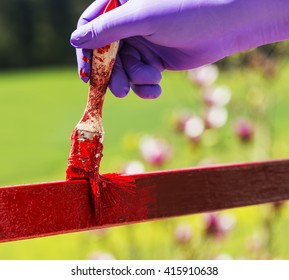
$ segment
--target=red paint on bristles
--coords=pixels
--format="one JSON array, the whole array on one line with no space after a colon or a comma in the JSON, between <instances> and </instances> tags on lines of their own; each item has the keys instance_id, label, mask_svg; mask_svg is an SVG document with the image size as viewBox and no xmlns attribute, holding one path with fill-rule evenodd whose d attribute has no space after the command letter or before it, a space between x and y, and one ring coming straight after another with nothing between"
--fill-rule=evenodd
<instances>
[{"instance_id":1,"label":"red paint on bristles","mask_svg":"<svg viewBox=\"0 0 289 280\"><path fill-rule=\"evenodd\" d=\"M111 210L110 216L112 217L120 213L124 210L119 208L125 206L128 195L132 199L134 199L136 192L135 187L136 189L136 183L134 177L125 175L125 176L115 173L109 173L107 174L99 175L98 182L98 189L97 198L95 201L95 209L97 214L97 218L101 222L103 217L102 210L107 209Z\"/></svg>"},{"instance_id":2,"label":"red paint on bristles","mask_svg":"<svg viewBox=\"0 0 289 280\"><path fill-rule=\"evenodd\" d=\"M77 128L75 128L71 136L71 148L69 157L68 162L68 167L66 171L66 179L70 180L77 179L88 179L91 185L92 191L93 196L97 196L97 185L99 174L98 175L99 166L102 155L103 146L99 139L99 135L94 135L92 139L79 140L79 132ZM98 157L95 156L98 155Z\"/></svg>"}]
</instances>

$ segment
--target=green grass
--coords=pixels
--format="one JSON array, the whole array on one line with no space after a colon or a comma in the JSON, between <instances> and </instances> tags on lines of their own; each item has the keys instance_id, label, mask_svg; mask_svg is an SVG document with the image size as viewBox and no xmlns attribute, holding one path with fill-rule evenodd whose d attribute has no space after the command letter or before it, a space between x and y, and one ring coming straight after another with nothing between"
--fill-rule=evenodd
<instances>
[{"instance_id":1,"label":"green grass","mask_svg":"<svg viewBox=\"0 0 289 280\"><path fill-rule=\"evenodd\" d=\"M1 173L0 184L27 183L55 179L63 179L70 142L69 138L72 130L80 118L84 109L87 95L87 86L79 81L74 71L69 69L41 69L36 71L1 73L0 79L1 129ZM132 94L124 99L118 99L109 94L106 99L104 113L104 125L106 133L105 142L105 156L102 166L104 172L115 168L115 162L121 162L124 155L124 148L130 150L131 146L126 144L125 140L143 133L166 133L167 120L175 106L179 89L178 81L182 74L171 75L170 90L164 89L166 93L159 100L142 100ZM190 89L188 84L185 88Z\"/></svg>"},{"instance_id":2,"label":"green grass","mask_svg":"<svg viewBox=\"0 0 289 280\"><path fill-rule=\"evenodd\" d=\"M257 71L239 70L222 73L217 84L226 84L232 89L233 97L229 107L229 120L227 125L217 131L207 131L199 147L194 147L182 136L175 133L173 126L173 116L180 109L184 107L199 111L201 102L198 90L187 79L185 73L165 73L162 81L163 93L158 100L141 100L131 92L127 98L118 99L107 93L104 110L105 146L101 169L102 173L117 171L129 160L140 159L137 147L140 136L144 134L151 134L166 138L173 145L174 157L163 168L178 168L192 166L205 159L220 162L230 162L288 157L289 153L289 135L287 126L289 101L288 89L289 63L281 67L278 77L271 82L263 79ZM87 86L79 81L74 69L59 69L39 69L26 71L2 72L0 76L0 125L1 129L0 148L0 185L7 185L59 180L64 179L68 153L70 148L70 133L81 116L86 102ZM0 259L85 259L93 250L110 252L120 259L168 259L181 258L183 248L174 242L173 233L176 225L181 222L189 223L194 230L192 246L192 257L200 257L207 255L201 250L211 250L210 254L228 253L236 258L244 256L255 258L247 252L245 244L248 237L256 231L262 230L260 224L269 206L262 206L230 210L237 218L237 227L224 241L203 241L203 215L196 215L114 228L109 230L108 234L103 236L95 233L78 233L0 244ZM274 257L289 258L289 246L287 240L289 229L289 213L284 209L277 220L274 234L273 251ZM234 120L241 115L252 117L257 127L254 141L248 145L241 145L232 130ZM197 247L199 252L193 252Z\"/></svg>"}]
</instances>

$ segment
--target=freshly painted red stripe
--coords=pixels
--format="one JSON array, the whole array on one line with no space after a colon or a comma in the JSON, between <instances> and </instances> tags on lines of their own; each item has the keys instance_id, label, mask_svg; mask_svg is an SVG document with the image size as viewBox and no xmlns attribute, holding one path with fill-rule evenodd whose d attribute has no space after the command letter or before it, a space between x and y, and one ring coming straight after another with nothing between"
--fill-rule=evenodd
<instances>
[{"instance_id":1,"label":"freshly painted red stripe","mask_svg":"<svg viewBox=\"0 0 289 280\"><path fill-rule=\"evenodd\" d=\"M0 238L2 242L78 231L165 218L170 217L218 210L230 208L284 200L289 199L289 159L277 161L206 167L145 173L131 176L125 175L106 174L102 175L101 183L98 187L99 195L98 208L95 212L95 205L92 200L91 188L88 182L84 180L66 181L18 186L0 187Z\"/></svg>"}]
</instances>

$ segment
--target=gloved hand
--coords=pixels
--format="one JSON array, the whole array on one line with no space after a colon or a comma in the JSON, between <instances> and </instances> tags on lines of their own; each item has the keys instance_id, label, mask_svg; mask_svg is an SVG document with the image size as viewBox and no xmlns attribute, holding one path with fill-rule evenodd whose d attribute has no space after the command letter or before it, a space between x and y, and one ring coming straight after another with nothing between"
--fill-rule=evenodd
<instances>
[{"instance_id":1,"label":"gloved hand","mask_svg":"<svg viewBox=\"0 0 289 280\"><path fill-rule=\"evenodd\" d=\"M228 55L265 44L284 40L289 38L289 0L163 0L121 0L121 6L107 13L100 15L108 0L97 0L84 12L79 21L77 30L72 33L71 44L77 48L77 56L80 76L84 81L88 81L90 70L89 60L91 56L91 49L100 47L117 40L122 39L109 86L112 92L118 97L125 97L131 87L141 98L154 98L160 96L161 90L159 85L162 70L183 70L197 67L214 62Z\"/></svg>"}]
</instances>

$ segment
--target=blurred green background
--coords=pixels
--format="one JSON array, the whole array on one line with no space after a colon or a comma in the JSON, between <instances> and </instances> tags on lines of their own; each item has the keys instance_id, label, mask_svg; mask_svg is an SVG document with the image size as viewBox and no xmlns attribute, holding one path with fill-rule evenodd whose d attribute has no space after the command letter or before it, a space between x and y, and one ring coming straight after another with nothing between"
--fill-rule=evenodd
<instances>
[{"instance_id":1,"label":"blurred green background","mask_svg":"<svg viewBox=\"0 0 289 280\"><path fill-rule=\"evenodd\" d=\"M190 139L182 132L176 131L176 125L181 119L183 110L202 117L208 106L204 100L204 89L188 78L188 72L164 72L162 83L163 94L158 100L142 100L132 93L124 99L118 99L108 92L105 103L104 114L105 141L101 172L121 172L133 159L141 162L146 170L179 168L207 164L286 158L289 154L288 109L289 104L288 87L289 68L288 53L288 43L284 42L230 57L218 63L219 75L212 87L225 86L232 92L231 101L225 106L228 116L220 128L206 128L198 139ZM58 180L64 179L70 144L70 134L81 116L85 106L87 86L78 79L73 48L69 46L70 33L74 30L78 16L90 1L37 1L5 0L0 10L0 108L1 137L0 142L0 186ZM288 203L266 205L236 209L214 213L182 217L88 232L69 234L0 244L0 259L145 259L201 259L224 258L269 259L289 257L289 245L287 241L289 230L289 218ZM164 139L170 147L171 155L160 166L144 161L139 146L143 135ZM234 126L241 117L250 123L252 131L249 138L245 141Z\"/></svg>"}]
</instances>

